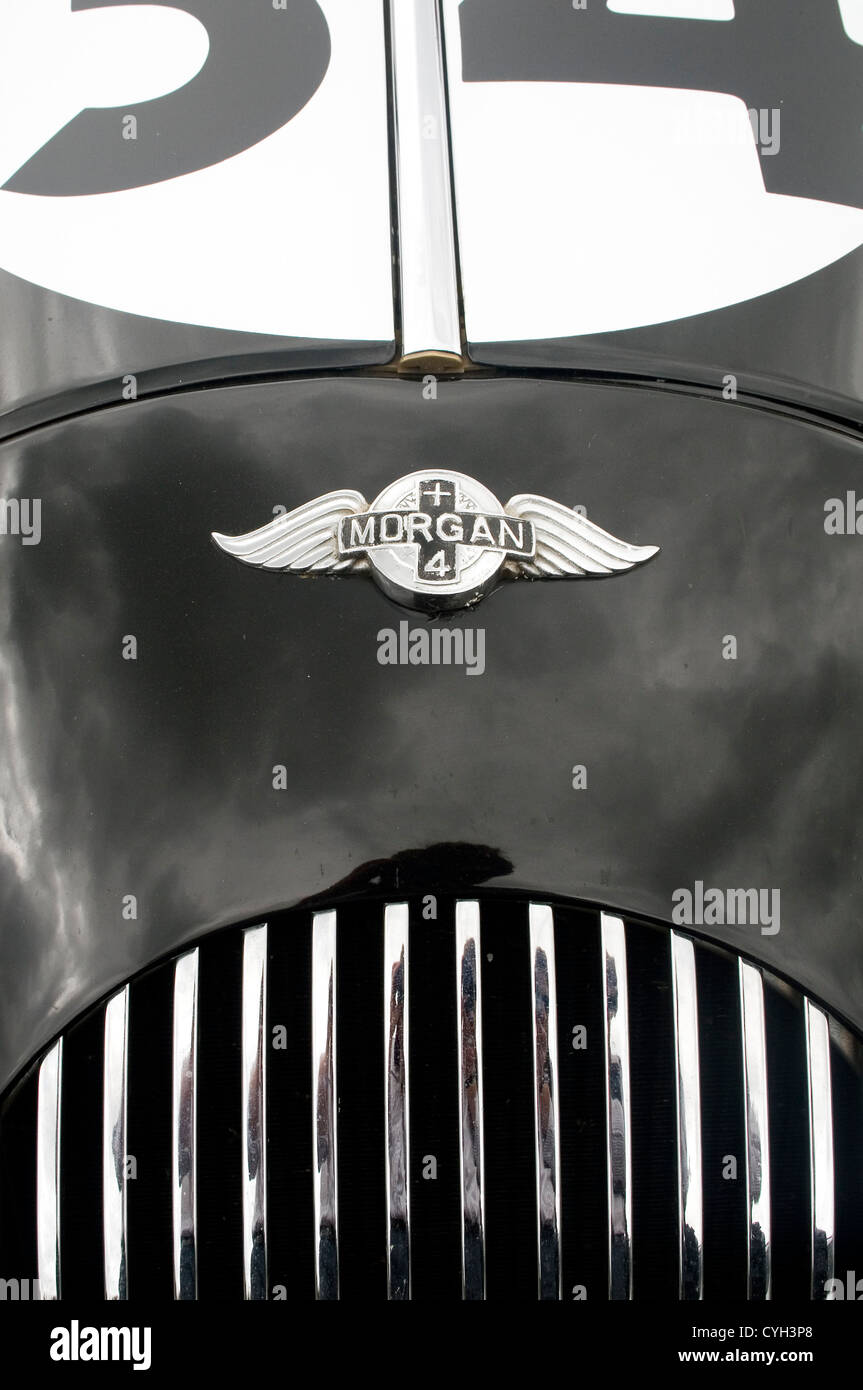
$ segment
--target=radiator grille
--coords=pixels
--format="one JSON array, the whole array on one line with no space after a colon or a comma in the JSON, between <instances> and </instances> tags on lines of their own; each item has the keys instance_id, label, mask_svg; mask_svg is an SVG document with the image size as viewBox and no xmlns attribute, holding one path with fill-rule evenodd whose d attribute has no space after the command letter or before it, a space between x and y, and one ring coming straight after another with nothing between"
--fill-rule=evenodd
<instances>
[{"instance_id":1,"label":"radiator grille","mask_svg":"<svg viewBox=\"0 0 863 1390\"><path fill-rule=\"evenodd\" d=\"M489 894L478 897L352 902L222 931L135 979L66 1031L7 1095L0 1110L0 1275L6 1297L145 1299L566 1300L825 1299L863 1262L863 1099L860 1042L812 1001L755 965L683 933L567 904Z\"/></svg>"}]
</instances>

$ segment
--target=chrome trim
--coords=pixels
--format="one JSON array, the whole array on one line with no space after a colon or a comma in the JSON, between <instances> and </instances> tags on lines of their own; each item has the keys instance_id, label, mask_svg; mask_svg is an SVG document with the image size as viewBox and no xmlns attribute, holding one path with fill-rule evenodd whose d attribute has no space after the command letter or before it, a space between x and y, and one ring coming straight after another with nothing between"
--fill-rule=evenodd
<instances>
[{"instance_id":1,"label":"chrome trim","mask_svg":"<svg viewBox=\"0 0 863 1390\"><path fill-rule=\"evenodd\" d=\"M530 903L529 924L534 1065L534 1105L538 1231L538 1296L540 1300L559 1300L561 1296L561 1258L560 1254L561 1202L559 1166L560 1157L557 1018L554 924L551 906Z\"/></svg>"},{"instance_id":2,"label":"chrome trim","mask_svg":"<svg viewBox=\"0 0 863 1390\"><path fill-rule=\"evenodd\" d=\"M385 1101L387 1140L385 1156L387 1222L388 1299L401 1301L410 1299L409 1091L408 1086L409 1060L409 909L406 903L388 905L385 910L384 931L384 999Z\"/></svg>"},{"instance_id":3,"label":"chrome trim","mask_svg":"<svg viewBox=\"0 0 863 1390\"><path fill-rule=\"evenodd\" d=\"M462 358L448 119L443 59L442 25L438 0L389 0L394 80L394 112L398 209L403 359L430 353L443 353Z\"/></svg>"},{"instance_id":4,"label":"chrome trim","mask_svg":"<svg viewBox=\"0 0 863 1390\"><path fill-rule=\"evenodd\" d=\"M315 1228L315 1285L317 1299L332 1300L339 1298L336 1048L336 912L314 914L312 925L312 1077L314 1216Z\"/></svg>"},{"instance_id":5,"label":"chrome trim","mask_svg":"<svg viewBox=\"0 0 863 1390\"><path fill-rule=\"evenodd\" d=\"M601 936L606 1088L607 1180L609 1259L609 1298L613 1300L631 1300L633 1292L632 1232L633 1226L632 1197L632 1134L630 1104L630 1070L627 966L625 928L621 918L601 913Z\"/></svg>"},{"instance_id":6,"label":"chrome trim","mask_svg":"<svg viewBox=\"0 0 863 1390\"><path fill-rule=\"evenodd\" d=\"M36 1167L37 1187L37 1266L40 1298L46 1302L60 1299L60 1171L63 1041L62 1036L41 1061L38 1078Z\"/></svg>"},{"instance_id":7,"label":"chrome trim","mask_svg":"<svg viewBox=\"0 0 863 1390\"><path fill-rule=\"evenodd\" d=\"M267 1297L266 1089L267 1051L266 1025L267 987L267 925L245 929L243 936L241 1039L243 1242L244 1299L262 1302Z\"/></svg>"},{"instance_id":8,"label":"chrome trim","mask_svg":"<svg viewBox=\"0 0 863 1390\"><path fill-rule=\"evenodd\" d=\"M671 952L676 1078L676 1102L678 1161L679 1245L680 1250L679 1298L686 1301L703 1299L703 1212L701 1111L697 991L694 945L691 940L671 932Z\"/></svg>"},{"instance_id":9,"label":"chrome trim","mask_svg":"<svg viewBox=\"0 0 863 1390\"><path fill-rule=\"evenodd\" d=\"M763 982L761 970L740 958L739 971L743 1073L748 1240L747 1269L747 1297L753 1301L770 1300L772 1296L771 1190L766 1034Z\"/></svg>"},{"instance_id":10,"label":"chrome trim","mask_svg":"<svg viewBox=\"0 0 863 1390\"><path fill-rule=\"evenodd\" d=\"M126 1166L129 989L127 985L111 998L105 1007L104 1024L102 1148L103 1246L105 1300L126 1300L128 1296L127 1245L127 1189Z\"/></svg>"},{"instance_id":11,"label":"chrome trim","mask_svg":"<svg viewBox=\"0 0 863 1390\"><path fill-rule=\"evenodd\" d=\"M834 1294L825 1292L825 1284L834 1278L834 1254L835 1216L832 1093L829 1022L826 1014L807 998L805 1002L806 1048L808 1083L811 1225L811 1298L818 1301L832 1300Z\"/></svg>"},{"instance_id":12,"label":"chrome trim","mask_svg":"<svg viewBox=\"0 0 863 1390\"><path fill-rule=\"evenodd\" d=\"M197 1101L198 952L197 947L176 960L174 974L172 1037L172 1218L174 1299L194 1301L197 1297L197 1175L196 1161Z\"/></svg>"},{"instance_id":13,"label":"chrome trim","mask_svg":"<svg viewBox=\"0 0 863 1390\"><path fill-rule=\"evenodd\" d=\"M480 911L478 901L461 901L456 903L455 919L459 1105L461 1178L460 1191L462 1268L462 1295L465 1300L484 1300L486 1291L485 1262L484 1162L482 1030L480 951Z\"/></svg>"}]
</instances>

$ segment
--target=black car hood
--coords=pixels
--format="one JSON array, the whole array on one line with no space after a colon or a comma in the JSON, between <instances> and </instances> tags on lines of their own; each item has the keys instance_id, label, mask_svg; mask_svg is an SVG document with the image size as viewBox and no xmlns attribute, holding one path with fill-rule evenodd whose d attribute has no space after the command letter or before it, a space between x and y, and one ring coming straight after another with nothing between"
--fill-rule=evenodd
<instances>
[{"instance_id":1,"label":"black car hood","mask_svg":"<svg viewBox=\"0 0 863 1390\"><path fill-rule=\"evenodd\" d=\"M677 890L753 888L780 892L779 929L694 923L695 929L788 975L859 1028L863 1026L860 729L863 712L863 644L858 613L863 540L825 530L825 504L863 485L861 445L846 431L748 405L669 390L518 378L440 382L436 399L417 382L344 376L193 392L99 411L7 442L0 451L0 497L41 500L41 543L0 537L0 739L4 748L0 793L0 1087L69 1020L129 975L204 932L386 876L419 895L456 880L572 897L671 922ZM648 566L602 582L510 582L450 623L485 632L485 670L379 664L380 633L430 621L396 606L365 577L308 578L255 571L216 549L210 532L244 532L333 488L358 488L369 499L402 474L438 464L478 478L502 501L528 490L586 510L592 520L628 542L662 547Z\"/></svg>"}]
</instances>

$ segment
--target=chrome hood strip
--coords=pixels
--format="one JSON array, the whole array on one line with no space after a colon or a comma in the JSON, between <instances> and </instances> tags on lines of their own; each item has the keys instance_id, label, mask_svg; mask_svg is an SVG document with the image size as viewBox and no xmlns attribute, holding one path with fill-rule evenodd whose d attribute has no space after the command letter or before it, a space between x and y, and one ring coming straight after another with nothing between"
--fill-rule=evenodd
<instances>
[{"instance_id":1,"label":"chrome hood strip","mask_svg":"<svg viewBox=\"0 0 863 1390\"><path fill-rule=\"evenodd\" d=\"M267 1299L267 1199L266 1176L266 1074L267 1052L266 1026L267 988L267 926L262 925L245 930L243 937L241 1051L242 1117L243 1260L244 1298L258 1301Z\"/></svg>"},{"instance_id":2,"label":"chrome hood strip","mask_svg":"<svg viewBox=\"0 0 863 1390\"><path fill-rule=\"evenodd\" d=\"M530 904L529 911L534 1068L534 1105L538 1233L538 1296L540 1300L559 1300L561 1296L561 1261L560 1242L561 1220L559 1104L556 982L553 910L547 905Z\"/></svg>"},{"instance_id":3,"label":"chrome hood strip","mask_svg":"<svg viewBox=\"0 0 863 1390\"><path fill-rule=\"evenodd\" d=\"M697 996L695 954L692 940L671 932L671 951L676 1078L678 1164L679 1242L680 1253L679 1284L680 1300L703 1300L703 1210L701 1110Z\"/></svg>"},{"instance_id":4,"label":"chrome hood strip","mask_svg":"<svg viewBox=\"0 0 863 1390\"><path fill-rule=\"evenodd\" d=\"M128 1299L127 1256L127 1187L126 1168L127 1124L129 987L125 986L106 1004L104 1019L102 1153L103 1255L105 1298L110 1301Z\"/></svg>"},{"instance_id":5,"label":"chrome hood strip","mask_svg":"<svg viewBox=\"0 0 863 1390\"><path fill-rule=\"evenodd\" d=\"M37 1193L37 1257L40 1298L50 1301L60 1299L60 1172L63 1041L62 1036L42 1060L38 1080L36 1165Z\"/></svg>"},{"instance_id":6,"label":"chrome hood strip","mask_svg":"<svg viewBox=\"0 0 863 1390\"><path fill-rule=\"evenodd\" d=\"M625 931L622 919L603 913L601 917L601 941L604 1012L604 1038L606 1087L607 1179L609 1238L609 1298L613 1300L631 1300L633 1291L632 1235L632 1135L630 1105L628 982Z\"/></svg>"},{"instance_id":7,"label":"chrome hood strip","mask_svg":"<svg viewBox=\"0 0 863 1390\"><path fill-rule=\"evenodd\" d=\"M754 1301L772 1299L771 1194L766 1033L763 981L760 969L740 959L739 976L742 1039L748 1243L747 1252L747 1297Z\"/></svg>"},{"instance_id":8,"label":"chrome hood strip","mask_svg":"<svg viewBox=\"0 0 863 1390\"><path fill-rule=\"evenodd\" d=\"M315 1284L317 1299L334 1300L339 1298L336 1043L336 912L315 913L312 925L312 1059L313 1163L315 1246Z\"/></svg>"},{"instance_id":9,"label":"chrome hood strip","mask_svg":"<svg viewBox=\"0 0 863 1390\"><path fill-rule=\"evenodd\" d=\"M394 95L403 357L432 352L461 356L461 340L448 120L442 50L442 26L438 0L389 0L394 76Z\"/></svg>"},{"instance_id":10,"label":"chrome hood strip","mask_svg":"<svg viewBox=\"0 0 863 1390\"><path fill-rule=\"evenodd\" d=\"M460 1206L461 1210L462 1290L464 1300L482 1300L486 1297L485 1244L482 1024L480 954L480 909L477 901L461 901L456 904L455 922L458 1035L458 1064L461 1176Z\"/></svg>"},{"instance_id":11,"label":"chrome hood strip","mask_svg":"<svg viewBox=\"0 0 863 1390\"><path fill-rule=\"evenodd\" d=\"M182 956L176 963L174 973L172 1040L172 1220L174 1298L178 1300L193 1300L197 1298L197 1169L196 1146L197 1122L197 1052L199 955L197 948Z\"/></svg>"}]
</instances>

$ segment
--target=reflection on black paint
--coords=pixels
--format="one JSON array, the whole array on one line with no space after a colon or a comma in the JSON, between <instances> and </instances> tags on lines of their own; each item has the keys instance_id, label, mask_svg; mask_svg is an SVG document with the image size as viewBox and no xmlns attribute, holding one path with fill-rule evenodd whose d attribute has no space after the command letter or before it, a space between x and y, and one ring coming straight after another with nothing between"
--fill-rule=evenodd
<instances>
[{"instance_id":1,"label":"reflection on black paint","mask_svg":"<svg viewBox=\"0 0 863 1390\"><path fill-rule=\"evenodd\" d=\"M403 850L386 859L372 860L359 866L344 878L326 889L327 898L347 892L365 892L370 890L391 896L402 894L470 890L490 880L513 873L513 865L500 851L487 846L452 842L443 842L420 848Z\"/></svg>"},{"instance_id":2,"label":"reflection on black paint","mask_svg":"<svg viewBox=\"0 0 863 1390\"><path fill-rule=\"evenodd\" d=\"M339 890L417 891L445 858L455 892L479 882L567 895L666 920L674 889L704 883L781 889L781 932L770 938L751 928L716 928L716 937L765 960L859 1023L863 983L859 935L863 888L854 870L863 797L857 765L863 672L859 614L860 538L825 536L823 502L856 484L860 446L838 434L729 405L632 390L525 380L443 383L431 409L414 382L328 379L196 393L104 411L0 447L0 495L43 498L43 543L31 548L0 537L0 803L0 1085L57 1029L111 986L200 932ZM380 667L377 631L392 622L393 608L367 578L298 579L236 566L211 545L214 524L248 530L270 511L346 485L373 496L388 479L445 460L506 497L528 489L577 503L617 533L663 546L656 562L611 584L515 582L451 621L486 628L487 672L469 681L459 668ZM588 766L588 790L572 791L571 766ZM123 635L137 635L138 662L121 660ZM724 634L738 636L738 661L721 660ZM136 894L138 919L123 919L122 899ZM273 789L274 766L287 767L287 790Z\"/></svg>"}]
</instances>

